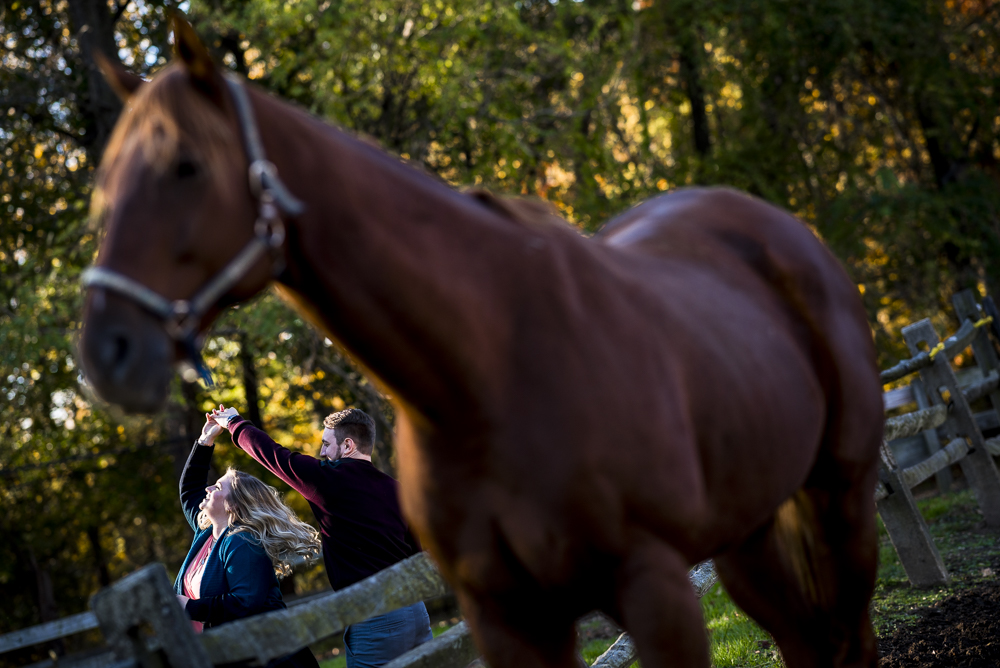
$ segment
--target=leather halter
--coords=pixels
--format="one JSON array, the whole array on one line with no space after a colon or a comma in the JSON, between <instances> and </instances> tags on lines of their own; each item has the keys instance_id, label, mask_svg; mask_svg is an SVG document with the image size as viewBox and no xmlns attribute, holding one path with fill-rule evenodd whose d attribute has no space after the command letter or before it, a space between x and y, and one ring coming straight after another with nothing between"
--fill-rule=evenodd
<instances>
[{"instance_id":1,"label":"leather halter","mask_svg":"<svg viewBox=\"0 0 1000 668\"><path fill-rule=\"evenodd\" d=\"M258 203L258 215L254 228L254 238L219 272L187 299L169 300L136 280L104 266L91 266L81 276L82 286L89 288L103 288L127 297L160 319L168 336L184 348L194 369L210 388L213 380L199 353L196 339L201 318L264 256L270 254L275 275L283 268L277 260L277 252L285 239L285 229L279 211L294 217L305 211L305 205L291 194L279 178L275 165L266 159L251 105L245 88L234 76L227 74L225 79L233 98L249 162L248 175L250 189Z\"/></svg>"}]
</instances>

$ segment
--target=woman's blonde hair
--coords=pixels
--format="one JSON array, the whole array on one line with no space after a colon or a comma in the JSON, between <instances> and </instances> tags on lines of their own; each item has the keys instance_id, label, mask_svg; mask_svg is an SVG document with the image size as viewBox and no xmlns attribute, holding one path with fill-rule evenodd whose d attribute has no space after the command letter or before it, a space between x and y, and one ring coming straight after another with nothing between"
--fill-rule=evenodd
<instances>
[{"instance_id":1,"label":"woman's blonde hair","mask_svg":"<svg viewBox=\"0 0 1000 668\"><path fill-rule=\"evenodd\" d=\"M231 488L225 501L231 532L248 532L258 540L271 560L276 574L279 579L291 574L293 566L314 561L319 557L321 551L319 534L313 527L301 521L281 499L277 490L254 477L230 467L224 476L230 478ZM203 529L211 526L211 521L203 509L198 515L198 526Z\"/></svg>"}]
</instances>

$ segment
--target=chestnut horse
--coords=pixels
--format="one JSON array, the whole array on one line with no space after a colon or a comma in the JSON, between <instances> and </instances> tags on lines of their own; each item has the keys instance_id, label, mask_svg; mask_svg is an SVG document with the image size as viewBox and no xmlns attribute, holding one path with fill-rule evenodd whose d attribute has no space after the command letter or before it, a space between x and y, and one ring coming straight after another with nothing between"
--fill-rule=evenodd
<instances>
[{"instance_id":1,"label":"chestnut horse","mask_svg":"<svg viewBox=\"0 0 1000 668\"><path fill-rule=\"evenodd\" d=\"M275 279L283 293L387 389L397 406L398 471L404 514L456 593L478 644L493 668L576 668L574 620L593 609L604 611L631 633L645 668L710 665L700 607L686 577L688 566L711 556L732 599L773 635L788 666L875 666L879 660L867 608L874 585L877 548L873 498L883 413L872 337L856 288L829 250L795 217L752 197L727 189L687 189L652 199L612 221L592 239L524 205L458 192L285 103L225 78L187 24L175 25L178 60L147 84L118 68L108 75L129 101L103 160L92 209L107 228L95 269L89 276L81 361L101 396L134 412L156 410L163 401L174 362L191 355L192 341L228 305L254 296Z\"/></svg>"}]
</instances>

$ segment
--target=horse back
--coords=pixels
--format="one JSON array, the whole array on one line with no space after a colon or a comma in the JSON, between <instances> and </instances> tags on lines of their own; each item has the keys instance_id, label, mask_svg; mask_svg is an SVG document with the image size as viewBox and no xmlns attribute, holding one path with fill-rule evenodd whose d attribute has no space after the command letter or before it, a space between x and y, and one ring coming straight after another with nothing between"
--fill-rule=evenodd
<instances>
[{"instance_id":1,"label":"horse back","mask_svg":"<svg viewBox=\"0 0 1000 668\"><path fill-rule=\"evenodd\" d=\"M790 214L770 204L734 190L719 188L693 188L678 191L652 200L611 221L595 236L595 240L610 247L651 257L698 264L709 269L724 282L737 286L748 300L773 303L777 301L798 330L797 335L818 363L824 355L849 354L875 372L874 349L866 316L855 286L835 257L807 226ZM760 281L747 280L751 276Z\"/></svg>"}]
</instances>

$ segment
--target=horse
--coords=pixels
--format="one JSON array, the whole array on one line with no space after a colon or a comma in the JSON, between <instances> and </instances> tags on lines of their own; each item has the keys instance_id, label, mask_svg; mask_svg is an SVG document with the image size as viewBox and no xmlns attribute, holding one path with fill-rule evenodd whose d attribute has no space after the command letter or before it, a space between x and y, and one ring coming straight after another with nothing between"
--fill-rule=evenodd
<instances>
[{"instance_id":1,"label":"horse","mask_svg":"<svg viewBox=\"0 0 1000 668\"><path fill-rule=\"evenodd\" d=\"M118 66L105 65L106 76L128 102L100 165L91 214L106 229L94 269L89 270L80 352L86 374L100 396L131 411L153 411L162 405L175 362L197 359L197 338L228 305L248 299L272 284L388 391L397 410L397 467L404 515L454 591L480 650L493 668L576 668L574 621L593 610L601 610L630 633L645 667L709 667L709 647L699 604L685 575L689 566L711 557L732 599L773 636L788 667L875 666L879 662L868 607L874 587L877 547L873 497L884 415L873 341L857 289L831 251L793 214L726 187L681 189L646 201L609 222L591 238L536 206L453 189L364 141L222 73L188 23L176 21L174 61L147 83Z\"/></svg>"}]
</instances>

